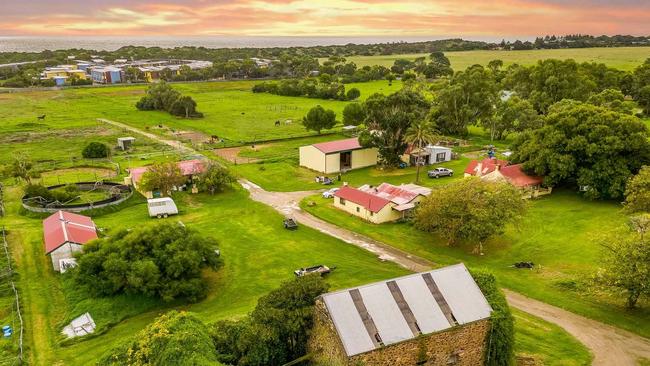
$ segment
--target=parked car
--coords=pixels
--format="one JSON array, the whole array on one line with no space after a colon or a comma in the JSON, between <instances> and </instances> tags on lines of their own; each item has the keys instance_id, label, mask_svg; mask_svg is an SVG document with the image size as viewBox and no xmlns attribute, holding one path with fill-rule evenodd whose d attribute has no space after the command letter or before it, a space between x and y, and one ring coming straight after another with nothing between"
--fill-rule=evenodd
<instances>
[{"instance_id":1,"label":"parked car","mask_svg":"<svg viewBox=\"0 0 650 366\"><path fill-rule=\"evenodd\" d=\"M429 178L438 178L448 176L453 176L453 170L446 168L439 167L429 171L427 173Z\"/></svg>"},{"instance_id":2,"label":"parked car","mask_svg":"<svg viewBox=\"0 0 650 366\"><path fill-rule=\"evenodd\" d=\"M169 197L164 197L160 198L147 199L149 216L151 217L164 218L168 217L169 215L173 215L178 214L178 210L176 205L174 201Z\"/></svg>"},{"instance_id":3,"label":"parked car","mask_svg":"<svg viewBox=\"0 0 650 366\"><path fill-rule=\"evenodd\" d=\"M317 265L319 266L315 266L306 268L301 268L297 270L294 271L294 273L297 277L301 277L312 274L318 274L321 276L325 275L331 272L330 268L324 265Z\"/></svg>"},{"instance_id":4,"label":"parked car","mask_svg":"<svg viewBox=\"0 0 650 366\"><path fill-rule=\"evenodd\" d=\"M332 188L322 193L322 197L325 198L333 198L335 193L340 189L338 188Z\"/></svg>"}]
</instances>

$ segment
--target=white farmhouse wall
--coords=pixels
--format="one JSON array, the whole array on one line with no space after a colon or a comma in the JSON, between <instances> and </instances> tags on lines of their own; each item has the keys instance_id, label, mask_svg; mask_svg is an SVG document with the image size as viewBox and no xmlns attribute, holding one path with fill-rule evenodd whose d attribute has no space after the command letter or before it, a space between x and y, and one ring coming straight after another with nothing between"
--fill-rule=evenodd
<instances>
[{"instance_id":1,"label":"white farmhouse wall","mask_svg":"<svg viewBox=\"0 0 650 366\"><path fill-rule=\"evenodd\" d=\"M303 146L299 148L299 165L319 172L325 172L325 154L313 146L309 145L307 146Z\"/></svg>"},{"instance_id":2,"label":"white farmhouse wall","mask_svg":"<svg viewBox=\"0 0 650 366\"><path fill-rule=\"evenodd\" d=\"M351 166L352 169L356 169L371 166L377 165L378 155L378 150L375 148L369 148L367 149L361 149L352 151Z\"/></svg>"},{"instance_id":3,"label":"white farmhouse wall","mask_svg":"<svg viewBox=\"0 0 650 366\"><path fill-rule=\"evenodd\" d=\"M353 202L347 200L346 199L342 205L340 197L334 197L334 206L339 209L370 222L377 224L397 220L401 218L401 214L391 208L394 204L390 203L385 206L378 212L374 213L362 206Z\"/></svg>"},{"instance_id":4,"label":"white farmhouse wall","mask_svg":"<svg viewBox=\"0 0 650 366\"><path fill-rule=\"evenodd\" d=\"M72 258L74 253L84 250L82 245L67 242L61 246L53 251L49 254L51 258L54 270L60 273L60 264L59 259Z\"/></svg>"}]
</instances>

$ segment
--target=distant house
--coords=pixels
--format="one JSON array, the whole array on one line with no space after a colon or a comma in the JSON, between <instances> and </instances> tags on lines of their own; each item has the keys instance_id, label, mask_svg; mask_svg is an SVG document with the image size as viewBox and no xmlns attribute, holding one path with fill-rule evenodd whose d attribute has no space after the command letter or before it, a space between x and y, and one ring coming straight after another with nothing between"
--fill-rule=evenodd
<instances>
[{"instance_id":1,"label":"distant house","mask_svg":"<svg viewBox=\"0 0 650 366\"><path fill-rule=\"evenodd\" d=\"M192 181L196 175L203 173L207 167L204 161L197 159L191 160L179 161L177 164L182 173L187 179L188 183ZM148 169L148 167L138 167L129 169L129 176L125 177L125 184L130 185L139 190L138 186L144 174ZM148 198L153 198L154 196L153 192L141 192ZM191 192L196 193L196 188L193 187Z\"/></svg>"},{"instance_id":2,"label":"distant house","mask_svg":"<svg viewBox=\"0 0 650 366\"><path fill-rule=\"evenodd\" d=\"M299 147L299 165L323 173L328 174L376 165L378 156L377 148L365 148L361 146L357 138L350 138L348 139L338 140Z\"/></svg>"},{"instance_id":3,"label":"distant house","mask_svg":"<svg viewBox=\"0 0 650 366\"><path fill-rule=\"evenodd\" d=\"M107 84L111 84L122 83L125 81L124 72L120 68L107 66L108 67L93 67L91 70L91 77L94 82L98 83Z\"/></svg>"},{"instance_id":4,"label":"distant house","mask_svg":"<svg viewBox=\"0 0 650 366\"><path fill-rule=\"evenodd\" d=\"M465 266L460 264L431 271L324 294L317 298L315 306L314 325L308 344L308 352L313 355L312 360L317 364L329 365L404 366L421 365L468 366L483 365L488 341L492 308Z\"/></svg>"},{"instance_id":5,"label":"distant house","mask_svg":"<svg viewBox=\"0 0 650 366\"><path fill-rule=\"evenodd\" d=\"M387 183L383 183L376 187L366 185L356 188L345 186L338 190L334 195L334 207L342 210L376 224L397 220L409 216L415 206L425 197L431 193L431 189L413 184L406 184L399 186L395 186Z\"/></svg>"},{"instance_id":6,"label":"distant house","mask_svg":"<svg viewBox=\"0 0 650 366\"><path fill-rule=\"evenodd\" d=\"M483 180L493 182L506 182L516 187L521 190L525 198L533 198L552 193L552 189L542 187L544 181L544 177L528 175L523 169L523 164L519 164L511 165L506 161L494 159L485 159L481 162L475 161L471 161L465 171L465 176L475 176L479 177Z\"/></svg>"},{"instance_id":7,"label":"distant house","mask_svg":"<svg viewBox=\"0 0 650 366\"><path fill-rule=\"evenodd\" d=\"M451 149L447 147L436 145L428 145L421 149L419 149L412 145L410 145L400 159L411 166L416 165L419 156L423 165L430 165L450 161L452 158L453 154Z\"/></svg>"},{"instance_id":8,"label":"distant house","mask_svg":"<svg viewBox=\"0 0 650 366\"><path fill-rule=\"evenodd\" d=\"M72 264L74 261L69 260L74 258L73 253L83 250L83 245L92 240L97 239L96 227L92 219L86 216L71 213L63 211L59 211L46 218L43 222L43 228L45 249L45 253L51 257L52 263L55 271L62 272L62 263Z\"/></svg>"}]
</instances>

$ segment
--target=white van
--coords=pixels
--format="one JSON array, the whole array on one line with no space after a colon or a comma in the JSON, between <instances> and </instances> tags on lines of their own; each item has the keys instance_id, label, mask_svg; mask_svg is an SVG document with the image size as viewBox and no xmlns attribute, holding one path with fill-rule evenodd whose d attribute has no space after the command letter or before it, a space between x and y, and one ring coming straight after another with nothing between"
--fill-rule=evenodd
<instances>
[{"instance_id":1,"label":"white van","mask_svg":"<svg viewBox=\"0 0 650 366\"><path fill-rule=\"evenodd\" d=\"M149 217L159 217L157 218L167 217L170 215L178 214L178 210L173 200L169 197L164 197L160 198L147 199L148 205Z\"/></svg>"}]
</instances>

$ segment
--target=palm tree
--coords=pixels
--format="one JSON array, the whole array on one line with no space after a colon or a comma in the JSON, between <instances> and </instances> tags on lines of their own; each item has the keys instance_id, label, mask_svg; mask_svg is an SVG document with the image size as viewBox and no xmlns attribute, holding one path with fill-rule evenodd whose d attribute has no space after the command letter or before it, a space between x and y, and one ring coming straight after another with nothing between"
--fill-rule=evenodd
<instances>
[{"instance_id":1,"label":"palm tree","mask_svg":"<svg viewBox=\"0 0 650 366\"><path fill-rule=\"evenodd\" d=\"M420 167L422 163L421 159L422 157L422 150L423 146L436 140L438 136L435 130L433 123L429 121L419 121L412 124L405 133L405 141L410 144L417 147L416 174L416 183L419 183Z\"/></svg>"}]
</instances>

